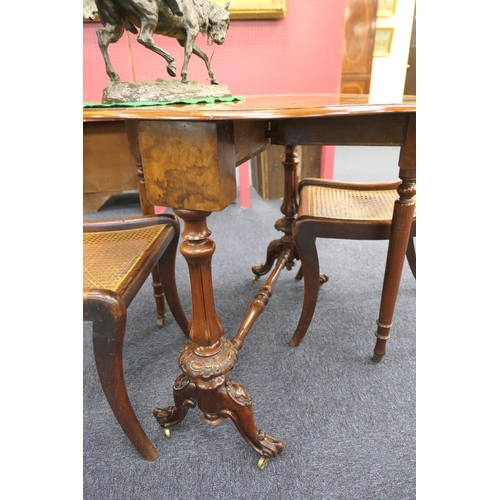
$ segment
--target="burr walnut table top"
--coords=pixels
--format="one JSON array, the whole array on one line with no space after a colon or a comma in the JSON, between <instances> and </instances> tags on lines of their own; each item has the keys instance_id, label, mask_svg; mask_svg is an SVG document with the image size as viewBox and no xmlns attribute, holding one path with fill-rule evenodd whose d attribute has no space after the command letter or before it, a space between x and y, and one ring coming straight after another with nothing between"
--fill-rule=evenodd
<instances>
[{"instance_id":1,"label":"burr walnut table top","mask_svg":"<svg viewBox=\"0 0 500 500\"><path fill-rule=\"evenodd\" d=\"M338 115L360 115L386 113L416 112L416 98L412 96L404 96L400 103L371 103L368 95L340 94L278 94L276 95L253 95L245 96L243 101L222 102L211 104L175 104L163 106L92 108L85 108L83 114L84 120L122 120L126 119L147 120L188 120L192 121L203 120L230 120L261 119L265 120L285 118L316 117Z\"/></svg>"}]
</instances>

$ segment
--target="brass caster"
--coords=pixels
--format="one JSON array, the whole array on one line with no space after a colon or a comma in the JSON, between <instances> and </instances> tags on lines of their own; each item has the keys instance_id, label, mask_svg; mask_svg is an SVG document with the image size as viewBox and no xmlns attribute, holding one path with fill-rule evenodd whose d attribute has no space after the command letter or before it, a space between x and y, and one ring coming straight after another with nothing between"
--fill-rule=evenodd
<instances>
[{"instance_id":1,"label":"brass caster","mask_svg":"<svg viewBox=\"0 0 500 500\"><path fill-rule=\"evenodd\" d=\"M265 456L261 456L258 462L258 468L262 470L263 469L268 465L270 458Z\"/></svg>"},{"instance_id":2,"label":"brass caster","mask_svg":"<svg viewBox=\"0 0 500 500\"><path fill-rule=\"evenodd\" d=\"M161 328L163 328L165 324L166 320L165 321L165 316L157 316L156 322L158 327Z\"/></svg>"},{"instance_id":3,"label":"brass caster","mask_svg":"<svg viewBox=\"0 0 500 500\"><path fill-rule=\"evenodd\" d=\"M164 429L164 433L167 439L170 439L171 435L171 431L169 427L165 427Z\"/></svg>"},{"instance_id":4,"label":"brass caster","mask_svg":"<svg viewBox=\"0 0 500 500\"><path fill-rule=\"evenodd\" d=\"M329 281L329 276L328 275L324 273L320 273L319 277L320 285L320 286Z\"/></svg>"},{"instance_id":5,"label":"brass caster","mask_svg":"<svg viewBox=\"0 0 500 500\"><path fill-rule=\"evenodd\" d=\"M381 355L373 354L373 358L372 358L375 364L376 362L376 364L380 363L383 357L383 355Z\"/></svg>"},{"instance_id":6,"label":"brass caster","mask_svg":"<svg viewBox=\"0 0 500 500\"><path fill-rule=\"evenodd\" d=\"M256 275L252 278L252 282L257 282L259 280L260 276Z\"/></svg>"}]
</instances>

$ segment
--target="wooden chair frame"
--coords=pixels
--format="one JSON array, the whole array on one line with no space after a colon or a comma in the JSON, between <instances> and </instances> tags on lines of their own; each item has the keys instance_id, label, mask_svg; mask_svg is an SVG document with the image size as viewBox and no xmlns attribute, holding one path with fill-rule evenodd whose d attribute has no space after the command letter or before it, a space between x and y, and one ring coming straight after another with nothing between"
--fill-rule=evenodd
<instances>
[{"instance_id":1,"label":"wooden chair frame","mask_svg":"<svg viewBox=\"0 0 500 500\"><path fill-rule=\"evenodd\" d=\"M175 216L168 214L133 217L128 219L116 220L88 221L83 223L83 232L126 231L159 224L164 225L164 229L158 236L133 267L127 277L116 290L100 289L83 289L83 319L93 322L93 351L99 379L108 402L118 422L130 441L142 457L147 460L157 459L158 452L145 433L136 416L127 393L123 371L123 347L127 316L127 309L153 270L157 268L167 303L177 323L185 335L189 337L187 320L179 300L175 278L175 259L179 237L179 222Z\"/></svg>"},{"instance_id":2,"label":"wooden chair frame","mask_svg":"<svg viewBox=\"0 0 500 500\"><path fill-rule=\"evenodd\" d=\"M300 199L297 217L292 227L292 234L301 262L301 267L296 279L304 278L304 294L302 310L298 325L290 342L290 346L298 346L302 341L309 327L313 317L319 293L320 285L329 278L320 275L319 262L315 238L345 239L356 240L388 240L390 235L392 218L376 219L330 218L310 215L307 208L309 200L303 195L305 186L317 186L336 189L344 189L366 191L396 190L401 183L400 179L393 182L361 183L309 178L303 180L299 185L299 193ZM416 235L416 216L414 216L406 253L407 259L414 277L416 278L416 254L413 239Z\"/></svg>"}]
</instances>

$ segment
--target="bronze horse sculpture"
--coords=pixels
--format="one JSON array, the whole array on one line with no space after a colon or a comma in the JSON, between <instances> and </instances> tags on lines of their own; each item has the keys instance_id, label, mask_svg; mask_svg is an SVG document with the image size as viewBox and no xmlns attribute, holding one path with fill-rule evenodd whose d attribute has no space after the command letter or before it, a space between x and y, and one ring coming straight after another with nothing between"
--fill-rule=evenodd
<instances>
[{"instance_id":1,"label":"bronze horse sculpture","mask_svg":"<svg viewBox=\"0 0 500 500\"><path fill-rule=\"evenodd\" d=\"M139 27L140 33L137 39L141 44L163 57L167 62L167 72L171 77L176 77L176 67L174 57L155 44L153 34L159 34L177 39L178 43L184 48L184 59L181 72L182 82L188 83L187 71L190 58L193 52L204 61L212 84L218 84L211 67L209 59L205 52L201 50L195 42L198 33L207 34L208 43L214 42L219 45L224 42L230 22L228 9L230 1L223 8L208 0L95 0L98 13L104 27L97 30L98 41L105 63L107 73L111 81L115 82L120 81L120 77L113 69L108 52L108 44L117 42L126 30L137 35Z\"/></svg>"}]
</instances>

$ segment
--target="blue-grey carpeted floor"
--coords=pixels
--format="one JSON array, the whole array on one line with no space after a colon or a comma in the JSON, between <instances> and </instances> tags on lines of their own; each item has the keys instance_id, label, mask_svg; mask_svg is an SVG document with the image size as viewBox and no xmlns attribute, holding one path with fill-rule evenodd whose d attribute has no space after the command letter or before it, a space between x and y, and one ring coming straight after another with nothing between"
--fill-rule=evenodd
<instances>
[{"instance_id":1,"label":"blue-grey carpeted floor","mask_svg":"<svg viewBox=\"0 0 500 500\"><path fill-rule=\"evenodd\" d=\"M331 279L322 289L314 319L302 345L295 349L288 345L300 313L303 283L294 279L295 270L282 272L269 304L250 332L230 377L245 386L252 396L256 426L285 443L285 451L263 470L257 469L258 456L244 441L230 420L213 429L200 422L197 409L191 409L183 423L173 428L171 440L166 439L152 414L153 407L172 405L172 384L180 372L176 360L186 340L170 315L164 329L157 329L151 286L149 280L130 307L124 350L124 369L130 397L142 426L161 454L155 462L143 461L123 434L105 400L93 364L90 323L83 323L84 403L83 436L84 454L83 487L85 500L194 499L267 499L403 500L416 498L415 386L416 336L415 303L416 283L406 263L403 275L387 355L378 366L371 361L387 242L318 240L321 268ZM252 208L244 210L236 204L210 216L208 223L217 246L213 261L213 276L217 310L228 338L233 337L262 281L252 282L251 266L263 262L268 243L281 235L272 227L280 215L280 200L265 202L252 190ZM351 180L396 179L398 148L337 148L335 178ZM96 214L85 214L84 219L107 218L140 214L138 202L135 198L107 205ZM188 268L180 255L177 264L178 287L187 315L191 313Z\"/></svg>"}]
</instances>

